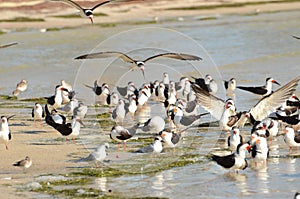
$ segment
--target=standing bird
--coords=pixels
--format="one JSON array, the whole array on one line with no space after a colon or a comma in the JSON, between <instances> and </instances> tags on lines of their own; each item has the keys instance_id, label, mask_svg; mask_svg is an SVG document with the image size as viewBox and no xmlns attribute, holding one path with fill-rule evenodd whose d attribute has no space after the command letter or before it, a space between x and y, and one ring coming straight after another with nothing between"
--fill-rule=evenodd
<instances>
[{"instance_id":1,"label":"standing bird","mask_svg":"<svg viewBox=\"0 0 300 199\"><path fill-rule=\"evenodd\" d=\"M235 92L234 91L236 88L236 79L234 78L232 78L228 81L225 80L224 82L224 86L227 92L227 94L231 94Z\"/></svg>"},{"instance_id":2,"label":"standing bird","mask_svg":"<svg viewBox=\"0 0 300 199\"><path fill-rule=\"evenodd\" d=\"M164 119L160 116L153 116L153 117L148 119L144 124L145 125L141 127L142 130L147 132L148 131L153 131L157 133L158 132L162 131L165 127L165 123Z\"/></svg>"},{"instance_id":3,"label":"standing bird","mask_svg":"<svg viewBox=\"0 0 300 199\"><path fill-rule=\"evenodd\" d=\"M74 108L73 113L73 117L77 117L81 120L83 120L85 117L87 113L88 109L88 108L86 105L85 106L83 102L80 102L77 107Z\"/></svg>"},{"instance_id":4,"label":"standing bird","mask_svg":"<svg viewBox=\"0 0 300 199\"><path fill-rule=\"evenodd\" d=\"M167 146L171 148L175 148L175 147L179 142L181 137L181 133L176 133L173 131L168 131L164 130L159 133L159 134L167 145Z\"/></svg>"},{"instance_id":5,"label":"standing bird","mask_svg":"<svg viewBox=\"0 0 300 199\"><path fill-rule=\"evenodd\" d=\"M251 92L255 94L263 96L263 97L266 96L270 95L273 91L272 90L272 84L274 83L278 85L280 85L277 81L270 77L268 77L267 79L266 77L266 82L264 86L255 86L249 87L241 86L237 86L238 89L239 87L239 89Z\"/></svg>"},{"instance_id":6,"label":"standing bird","mask_svg":"<svg viewBox=\"0 0 300 199\"><path fill-rule=\"evenodd\" d=\"M75 59L91 59L100 58L117 57L121 58L124 62L127 62L133 64L130 66L130 70L133 70L139 68L142 72L144 79L145 77L144 71L145 69L145 64L146 62L156 58L162 58L162 57L175 59L182 60L203 60L200 57L192 55L180 53L164 53L155 55L148 58L144 60L137 60L133 59L127 55L123 53L114 51L109 51L111 52L102 52L87 54L76 57Z\"/></svg>"},{"instance_id":7,"label":"standing bird","mask_svg":"<svg viewBox=\"0 0 300 199\"><path fill-rule=\"evenodd\" d=\"M242 143L243 143L243 139L241 135L240 136L240 131L238 127L234 126L230 132L230 136L228 138L228 146L231 151L235 151L237 150L237 146Z\"/></svg>"},{"instance_id":8,"label":"standing bird","mask_svg":"<svg viewBox=\"0 0 300 199\"><path fill-rule=\"evenodd\" d=\"M32 160L28 157L30 156L26 156L25 159L23 159L19 161L18 161L12 165L15 166L22 167L24 169L28 169L32 164Z\"/></svg>"},{"instance_id":9,"label":"standing bird","mask_svg":"<svg viewBox=\"0 0 300 199\"><path fill-rule=\"evenodd\" d=\"M97 146L97 147L88 157L80 159L79 161L95 161L96 163L96 167L98 167L98 162L102 162L107 156L107 154L106 150L110 149L109 148L109 144L107 143L103 143L105 144L101 144Z\"/></svg>"},{"instance_id":10,"label":"standing bird","mask_svg":"<svg viewBox=\"0 0 300 199\"><path fill-rule=\"evenodd\" d=\"M14 116L15 115L13 115L9 117L3 116L1 116L0 129L0 144L1 142L5 144L6 150L8 150L7 142L12 139L11 133L9 129L8 122L8 120Z\"/></svg>"},{"instance_id":11,"label":"standing bird","mask_svg":"<svg viewBox=\"0 0 300 199\"><path fill-rule=\"evenodd\" d=\"M13 91L13 95L16 96L21 92L23 92L27 90L27 81L24 79L20 81L17 85L15 91Z\"/></svg>"},{"instance_id":12,"label":"standing bird","mask_svg":"<svg viewBox=\"0 0 300 199\"><path fill-rule=\"evenodd\" d=\"M285 129L286 134L284 138L285 143L290 147L290 154L292 153L293 149L293 147L297 147L297 151L299 150L300 144L300 133L298 132L295 133L295 130L292 128L288 126Z\"/></svg>"},{"instance_id":13,"label":"standing bird","mask_svg":"<svg viewBox=\"0 0 300 199\"><path fill-rule=\"evenodd\" d=\"M251 147L251 156L255 164L255 167L259 166L257 165L262 162L262 166L265 167L266 167L266 160L268 157L269 153L269 149L267 143L267 139L263 136L258 136L256 140L255 138L255 142Z\"/></svg>"},{"instance_id":14,"label":"standing bird","mask_svg":"<svg viewBox=\"0 0 300 199\"><path fill-rule=\"evenodd\" d=\"M123 126L123 121L126 115L125 104L123 100L121 99L119 99L119 101L117 105L113 111L112 114L112 118L115 120L116 124L117 124L121 123Z\"/></svg>"},{"instance_id":15,"label":"standing bird","mask_svg":"<svg viewBox=\"0 0 300 199\"><path fill-rule=\"evenodd\" d=\"M100 3L96 5L92 8L88 9L82 8L81 6L74 2L70 0L50 0L53 1L58 1L63 2L69 5L74 7L80 11L80 15L83 17L87 17L90 18L90 19L93 24L93 11L100 6L110 2L111 1L105 1Z\"/></svg>"},{"instance_id":16,"label":"standing bird","mask_svg":"<svg viewBox=\"0 0 300 199\"><path fill-rule=\"evenodd\" d=\"M160 136L156 136L158 137L155 137L154 142L147 146L138 150L138 151L135 152L139 153L157 153L157 154L161 153L163 149L162 142L164 142Z\"/></svg>"},{"instance_id":17,"label":"standing bird","mask_svg":"<svg viewBox=\"0 0 300 199\"><path fill-rule=\"evenodd\" d=\"M41 104L37 103L36 102L32 110L32 116L34 119L34 123L36 123L36 120L40 120L40 125L42 125L42 117L43 119L45 117L45 113L43 107L42 108Z\"/></svg>"},{"instance_id":18,"label":"standing bird","mask_svg":"<svg viewBox=\"0 0 300 199\"><path fill-rule=\"evenodd\" d=\"M246 158L246 151L250 152L251 147L248 143L242 144L243 143L239 144L237 148L237 152L233 153L229 155L223 156L214 155L212 156L212 160L215 161L221 166L227 169L234 170L236 170L237 171L242 169L243 170L247 168L248 164L245 158Z\"/></svg>"},{"instance_id":19,"label":"standing bird","mask_svg":"<svg viewBox=\"0 0 300 199\"><path fill-rule=\"evenodd\" d=\"M135 135L137 130L139 126L139 124L137 124L132 127L128 129L125 128L121 126L113 126L113 127L110 134L110 138L114 140L118 141L118 149L120 149L120 142L124 141L123 142L124 151L126 148L126 141L131 138Z\"/></svg>"}]
</instances>

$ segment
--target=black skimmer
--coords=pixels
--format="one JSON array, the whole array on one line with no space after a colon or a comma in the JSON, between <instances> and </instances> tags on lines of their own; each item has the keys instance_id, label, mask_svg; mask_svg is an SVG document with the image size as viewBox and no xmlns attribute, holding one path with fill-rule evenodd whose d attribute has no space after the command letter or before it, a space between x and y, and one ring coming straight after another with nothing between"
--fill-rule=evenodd
<instances>
[{"instance_id":1,"label":"black skimmer","mask_svg":"<svg viewBox=\"0 0 300 199\"><path fill-rule=\"evenodd\" d=\"M199 78L191 77L196 81L192 83L195 84L197 84L199 86L204 90L205 90L210 93L213 94L215 94L217 92L218 88L217 84L213 78L208 74L204 77L206 78Z\"/></svg>"},{"instance_id":2,"label":"black skimmer","mask_svg":"<svg viewBox=\"0 0 300 199\"><path fill-rule=\"evenodd\" d=\"M46 117L45 116L45 113L43 107L42 108L41 104L37 103L36 102L32 110L32 116L34 120L34 123L36 123L36 120L40 120L40 125L42 125L42 118Z\"/></svg>"},{"instance_id":3,"label":"black skimmer","mask_svg":"<svg viewBox=\"0 0 300 199\"><path fill-rule=\"evenodd\" d=\"M262 166L265 167L266 167L266 159L268 158L269 154L269 150L266 137L258 136L255 140L254 144L251 147L251 155L252 159L255 164L255 167L258 167L258 164L262 162Z\"/></svg>"},{"instance_id":4,"label":"black skimmer","mask_svg":"<svg viewBox=\"0 0 300 199\"><path fill-rule=\"evenodd\" d=\"M300 37L298 36L292 35L292 37L296 39L300 39Z\"/></svg>"},{"instance_id":5,"label":"black skimmer","mask_svg":"<svg viewBox=\"0 0 300 199\"><path fill-rule=\"evenodd\" d=\"M123 142L123 146L125 150L126 148L126 141L131 138L136 134L138 127L139 129L139 124L137 124L130 128L128 128L128 129L121 126L113 126L112 130L111 128L110 138L116 141L118 141L118 149L120 149L120 142L124 141Z\"/></svg>"},{"instance_id":6,"label":"black skimmer","mask_svg":"<svg viewBox=\"0 0 300 199\"><path fill-rule=\"evenodd\" d=\"M192 125L193 123L197 121L203 116L208 114L210 113L206 113L195 115L184 115L183 111L180 107L176 107L176 105L174 108L168 111L168 114L175 125L178 128L182 126L184 126L184 127Z\"/></svg>"},{"instance_id":7,"label":"black skimmer","mask_svg":"<svg viewBox=\"0 0 300 199\"><path fill-rule=\"evenodd\" d=\"M115 120L116 124L120 124L119 123L123 124L123 121L125 117L127 112L125 108L125 104L123 100L121 99L119 99L119 101L112 113L112 118Z\"/></svg>"},{"instance_id":8,"label":"black skimmer","mask_svg":"<svg viewBox=\"0 0 300 199\"><path fill-rule=\"evenodd\" d=\"M27 81L24 79L22 80L17 84L16 88L13 92L13 95L16 96L21 92L23 92L27 90Z\"/></svg>"},{"instance_id":9,"label":"black skimmer","mask_svg":"<svg viewBox=\"0 0 300 199\"><path fill-rule=\"evenodd\" d=\"M277 81L270 77L268 77L267 79L266 77L266 82L264 86L252 86L254 87L239 86L235 87L238 88L242 90L248 91L258 95L264 96L268 96L269 95L273 92L272 89L272 84L274 83L278 85L280 85Z\"/></svg>"},{"instance_id":10,"label":"black skimmer","mask_svg":"<svg viewBox=\"0 0 300 199\"><path fill-rule=\"evenodd\" d=\"M242 144L243 143L239 144L237 148L237 152L235 152L229 155L223 156L214 155L212 156L212 160L215 161L221 166L227 169L234 170L243 170L247 168L248 166L248 164L245 158L246 158L246 151L250 152L251 147L248 143Z\"/></svg>"},{"instance_id":11,"label":"black skimmer","mask_svg":"<svg viewBox=\"0 0 300 199\"><path fill-rule=\"evenodd\" d=\"M64 136L66 136L72 137L73 141L74 141L74 137L78 136L79 134L80 129L80 125L84 125L83 124L80 119L81 118L75 117L74 116L71 122L72 123L66 123L66 119L64 116L60 115L54 115L49 112L47 105L45 105L45 111L46 115L45 120L47 124L51 126ZM58 120L56 120L55 116L59 118L60 119ZM67 137L66 137L66 141L68 141ZM61 120L63 120L62 124L61 121ZM60 118L58 117L62 117Z\"/></svg>"},{"instance_id":12,"label":"black skimmer","mask_svg":"<svg viewBox=\"0 0 300 199\"><path fill-rule=\"evenodd\" d=\"M173 132L175 131L170 131L164 130L160 132L159 133L159 134L162 138L168 147L173 148L178 144L181 138L181 134L180 132L178 133Z\"/></svg>"},{"instance_id":13,"label":"black skimmer","mask_svg":"<svg viewBox=\"0 0 300 199\"><path fill-rule=\"evenodd\" d=\"M224 86L227 92L228 93L232 93L230 94L234 93L234 92L236 88L236 80L235 78L231 78L231 79L227 81L225 79L224 82Z\"/></svg>"},{"instance_id":14,"label":"black skimmer","mask_svg":"<svg viewBox=\"0 0 300 199\"><path fill-rule=\"evenodd\" d=\"M197 109L197 104L196 100L188 101L187 101L183 99L178 99L175 105L176 105L182 108L184 112L185 113L190 114L188 113L193 113L197 110L196 107Z\"/></svg>"},{"instance_id":15,"label":"black skimmer","mask_svg":"<svg viewBox=\"0 0 300 199\"><path fill-rule=\"evenodd\" d=\"M233 100L228 100L225 102L221 99L215 96L210 94L206 91L200 88L199 86L193 85L193 90L195 91L197 98L197 102L206 110L211 113L211 115L221 122L221 126L223 130L231 130L226 127L230 127L230 125L235 124L239 121L239 117L235 117L244 114L242 113L234 114L235 110ZM273 112L294 93L298 84L300 77L297 77L278 89L270 95L264 97L255 105L248 111L253 120L257 121L261 121L269 116L269 112ZM227 108L231 108L231 112L227 113Z\"/></svg>"},{"instance_id":16,"label":"black skimmer","mask_svg":"<svg viewBox=\"0 0 300 199\"><path fill-rule=\"evenodd\" d=\"M67 89L59 85L57 87L56 85L55 91L55 95L54 95L50 97L45 97L46 100L47 98L47 103L55 108L57 108L61 107L61 106L63 102L63 91L68 92L70 92Z\"/></svg>"},{"instance_id":17,"label":"black skimmer","mask_svg":"<svg viewBox=\"0 0 300 199\"><path fill-rule=\"evenodd\" d=\"M279 109L277 110L285 113L285 115L289 116L298 114L299 112L300 105L300 101L298 97L294 94L293 94L290 98L283 103L281 107L277 108Z\"/></svg>"},{"instance_id":18,"label":"black skimmer","mask_svg":"<svg viewBox=\"0 0 300 199\"><path fill-rule=\"evenodd\" d=\"M115 92L112 92L112 93L108 95L107 100L107 104L111 107L115 107L118 103L119 99L119 95Z\"/></svg>"},{"instance_id":19,"label":"black skimmer","mask_svg":"<svg viewBox=\"0 0 300 199\"><path fill-rule=\"evenodd\" d=\"M48 119L48 121L52 121L58 124L66 124L66 120L67 120L65 116L61 114L60 114L54 109L51 110L51 114L48 108L47 103L45 106L45 110L44 108L46 115L45 114L45 119L46 123Z\"/></svg>"},{"instance_id":20,"label":"black skimmer","mask_svg":"<svg viewBox=\"0 0 300 199\"><path fill-rule=\"evenodd\" d=\"M300 199L300 193L298 192L296 192L294 196L294 199ZM300 39L300 38L299 37L299 39Z\"/></svg>"},{"instance_id":21,"label":"black skimmer","mask_svg":"<svg viewBox=\"0 0 300 199\"><path fill-rule=\"evenodd\" d=\"M74 7L80 11L80 15L83 17L87 17L90 18L90 19L93 24L93 11L100 6L101 6L110 2L111 1L105 1L100 3L89 9L82 8L81 6L73 1L69 0L50 0L53 1L58 1L63 2L73 7Z\"/></svg>"},{"instance_id":22,"label":"black skimmer","mask_svg":"<svg viewBox=\"0 0 300 199\"><path fill-rule=\"evenodd\" d=\"M153 116L153 117L147 120L141 128L142 130L146 132L149 131L153 131L157 133L158 132L162 131L165 127L165 123L164 119L160 116Z\"/></svg>"},{"instance_id":23,"label":"black skimmer","mask_svg":"<svg viewBox=\"0 0 300 199\"><path fill-rule=\"evenodd\" d=\"M241 135L240 136L240 131L238 127L233 127L230 132L230 136L228 138L228 143L227 141L228 146L231 151L235 151L237 150L237 146L242 143L243 143L243 139Z\"/></svg>"},{"instance_id":24,"label":"black skimmer","mask_svg":"<svg viewBox=\"0 0 300 199\"><path fill-rule=\"evenodd\" d=\"M109 148L109 144L107 143L102 144L98 145L96 149L90 154L89 155L89 156L85 158L81 158L81 159L77 161L87 161L85 162L95 161L96 163L96 167L98 167L98 162L102 162L107 156L107 154L106 150L110 149Z\"/></svg>"},{"instance_id":25,"label":"black skimmer","mask_svg":"<svg viewBox=\"0 0 300 199\"><path fill-rule=\"evenodd\" d=\"M154 138L154 142L147 146L136 151L138 153L157 153L157 154L161 153L163 149L162 142L164 142L160 136L158 136Z\"/></svg>"},{"instance_id":26,"label":"black skimmer","mask_svg":"<svg viewBox=\"0 0 300 199\"><path fill-rule=\"evenodd\" d=\"M2 45L0 45L0 48L5 48L19 44L15 42L13 43Z\"/></svg>"},{"instance_id":27,"label":"black skimmer","mask_svg":"<svg viewBox=\"0 0 300 199\"><path fill-rule=\"evenodd\" d=\"M32 165L32 161L30 157L29 159L29 156L26 156L25 159L20 160L13 164L13 166L22 167L23 169L27 169Z\"/></svg>"},{"instance_id":28,"label":"black skimmer","mask_svg":"<svg viewBox=\"0 0 300 199\"><path fill-rule=\"evenodd\" d=\"M300 120L298 115L286 116L284 116L276 112L274 113L273 113L268 117L273 119L275 120L279 120L286 123L290 125L296 125L300 124Z\"/></svg>"},{"instance_id":29,"label":"black skimmer","mask_svg":"<svg viewBox=\"0 0 300 199\"><path fill-rule=\"evenodd\" d=\"M169 58L181 60L195 61L196 60L203 60L200 57L192 55L180 53L164 53L155 55L147 58L148 59L142 60L136 60L121 52L111 51L109 52L102 52L87 54L76 57L75 59L91 59L100 58L117 57L121 58L124 62L127 62L133 64L130 66L130 70L133 70L138 68L141 70L144 77L145 78L144 72L145 68L145 63L151 60L158 58Z\"/></svg>"},{"instance_id":30,"label":"black skimmer","mask_svg":"<svg viewBox=\"0 0 300 199\"><path fill-rule=\"evenodd\" d=\"M8 144L7 146L8 141L12 139L11 133L9 129L8 120L16 115L13 115L8 117L4 116L1 116L0 131L0 142L4 143L6 148L7 151L8 149Z\"/></svg>"},{"instance_id":31,"label":"black skimmer","mask_svg":"<svg viewBox=\"0 0 300 199\"><path fill-rule=\"evenodd\" d=\"M135 113L137 111L138 105L137 99L135 95L134 95L130 97L129 98L129 104L126 104L125 110L129 110L128 111L130 114L133 122L134 119Z\"/></svg>"},{"instance_id":32,"label":"black skimmer","mask_svg":"<svg viewBox=\"0 0 300 199\"><path fill-rule=\"evenodd\" d=\"M299 150L300 144L300 132L295 132L295 130L291 127L287 126L286 128L285 126L285 130L286 134L284 138L285 143L290 147L290 154L292 153L293 149L293 147L297 147L297 151Z\"/></svg>"}]
</instances>

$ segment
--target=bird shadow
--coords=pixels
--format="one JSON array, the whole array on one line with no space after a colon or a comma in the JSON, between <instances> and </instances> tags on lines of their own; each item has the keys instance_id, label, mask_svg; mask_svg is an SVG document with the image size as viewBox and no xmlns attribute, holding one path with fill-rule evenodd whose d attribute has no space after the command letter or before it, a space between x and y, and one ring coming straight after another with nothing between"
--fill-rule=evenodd
<instances>
[{"instance_id":1,"label":"bird shadow","mask_svg":"<svg viewBox=\"0 0 300 199\"><path fill-rule=\"evenodd\" d=\"M36 130L34 131L25 131L22 133L29 134L34 134L47 133L47 131Z\"/></svg>"}]
</instances>

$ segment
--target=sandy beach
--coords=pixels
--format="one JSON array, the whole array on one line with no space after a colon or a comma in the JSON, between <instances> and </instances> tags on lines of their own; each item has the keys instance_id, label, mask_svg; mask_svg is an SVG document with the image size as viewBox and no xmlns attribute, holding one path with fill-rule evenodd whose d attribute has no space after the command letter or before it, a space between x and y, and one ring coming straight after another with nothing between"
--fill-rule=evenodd
<instances>
[{"instance_id":1,"label":"sandy beach","mask_svg":"<svg viewBox=\"0 0 300 199\"><path fill-rule=\"evenodd\" d=\"M210 16L232 14L253 14L261 12L271 12L291 10L295 10L300 8L300 2L288 2L280 1L277 3L276 1L260 0L251 0L245 1L241 0L223 1L215 1L193 0L186 1L173 0L169 1L140 1L120 2L116 1L101 7L99 10L95 10L95 13L99 12L104 14L104 16L94 16L95 25L99 24L122 23L148 21L175 20L179 18L183 19L188 16ZM90 21L88 19L80 18L75 9L67 5L58 2L30 1L22 6L12 0L11 4L7 3L7 1L0 1L0 9L2 14L0 17L0 25L1 29L44 28L56 28L73 27L85 25L90 25ZM14 19L19 17L23 17L31 19L41 19L44 21L32 22L25 20L22 22L14 22ZM84 6L91 6L95 4L95 1L89 1L85 2L80 2ZM57 16L65 16L68 15L78 16L77 18L63 17L54 17ZM10 18L12 21L6 22L4 21ZM240 6L234 6L234 4L239 4Z\"/></svg>"},{"instance_id":2,"label":"sandy beach","mask_svg":"<svg viewBox=\"0 0 300 199\"><path fill-rule=\"evenodd\" d=\"M5 150L5 146L0 143L0 154L2 160L0 164L0 193L1 198L17 199L31 198L35 195L29 191L19 191L18 187L34 180L36 176L51 174L64 174L70 172L70 168L76 167L73 156L79 154L83 156L89 153L80 142L72 143L73 142L65 143L61 135L44 123L42 126L35 125L30 116L32 110L26 109L27 115L17 116L9 121L10 128L13 138L8 144L9 150ZM94 17L95 25L103 23L118 23L125 24L131 21L139 21L164 20L175 19L193 16L207 16L233 14L248 14L260 12L274 12L300 9L300 2L280 3L271 3L251 5L252 4L239 7L224 7L201 9L180 9L178 8L197 7L211 5L223 5L235 3L254 2L269 2L261 0L245 1L240 0L226 1L217 1L191 0L185 1L174 0L170 1L135 1L119 4L115 2L111 5L103 6L99 11L108 15ZM0 20L13 19L17 17L40 18L45 20L41 22L0 22L0 29L7 33L11 30L26 29L46 29L55 28L78 27L86 25L90 25L90 20L82 18L69 18L53 17L58 15L75 14L74 9L69 7L55 2L47 2L33 1L21 6L15 6L19 3L16 0L9 3L6 1L0 0L0 9L1 13ZM13 163L25 157L27 154L33 159L33 165L25 172L20 168L12 167ZM84 4L85 6L93 5L95 1ZM0 114L9 114L9 109L5 109L5 113ZM19 109L10 108L17 112ZM5 103L8 101L0 99Z\"/></svg>"}]
</instances>

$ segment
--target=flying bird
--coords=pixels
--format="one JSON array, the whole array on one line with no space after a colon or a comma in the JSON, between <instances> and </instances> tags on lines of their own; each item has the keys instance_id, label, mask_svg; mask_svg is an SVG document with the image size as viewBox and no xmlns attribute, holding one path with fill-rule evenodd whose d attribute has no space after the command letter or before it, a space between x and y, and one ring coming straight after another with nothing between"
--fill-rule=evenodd
<instances>
[{"instance_id":1,"label":"flying bird","mask_svg":"<svg viewBox=\"0 0 300 199\"><path fill-rule=\"evenodd\" d=\"M117 57L121 58L124 62L131 63L130 69L133 70L139 68L142 72L143 76L145 77L144 73L145 67L145 63L153 59L160 58L169 58L181 60L191 60L189 61L198 60L203 60L200 57L192 55L180 53L164 53L155 55L147 58L148 59L142 60L136 60L121 52L111 51L107 51L109 52L102 52L87 54L76 57L75 59L89 59L102 58Z\"/></svg>"},{"instance_id":2,"label":"flying bird","mask_svg":"<svg viewBox=\"0 0 300 199\"><path fill-rule=\"evenodd\" d=\"M83 8L78 4L73 1L69 0L50 0L53 1L59 1L67 4L74 7L80 11L80 15L83 17L87 17L90 18L90 19L93 24L93 11L100 6L101 6L110 2L111 1L105 1L95 5L94 7L87 9Z\"/></svg>"}]
</instances>

